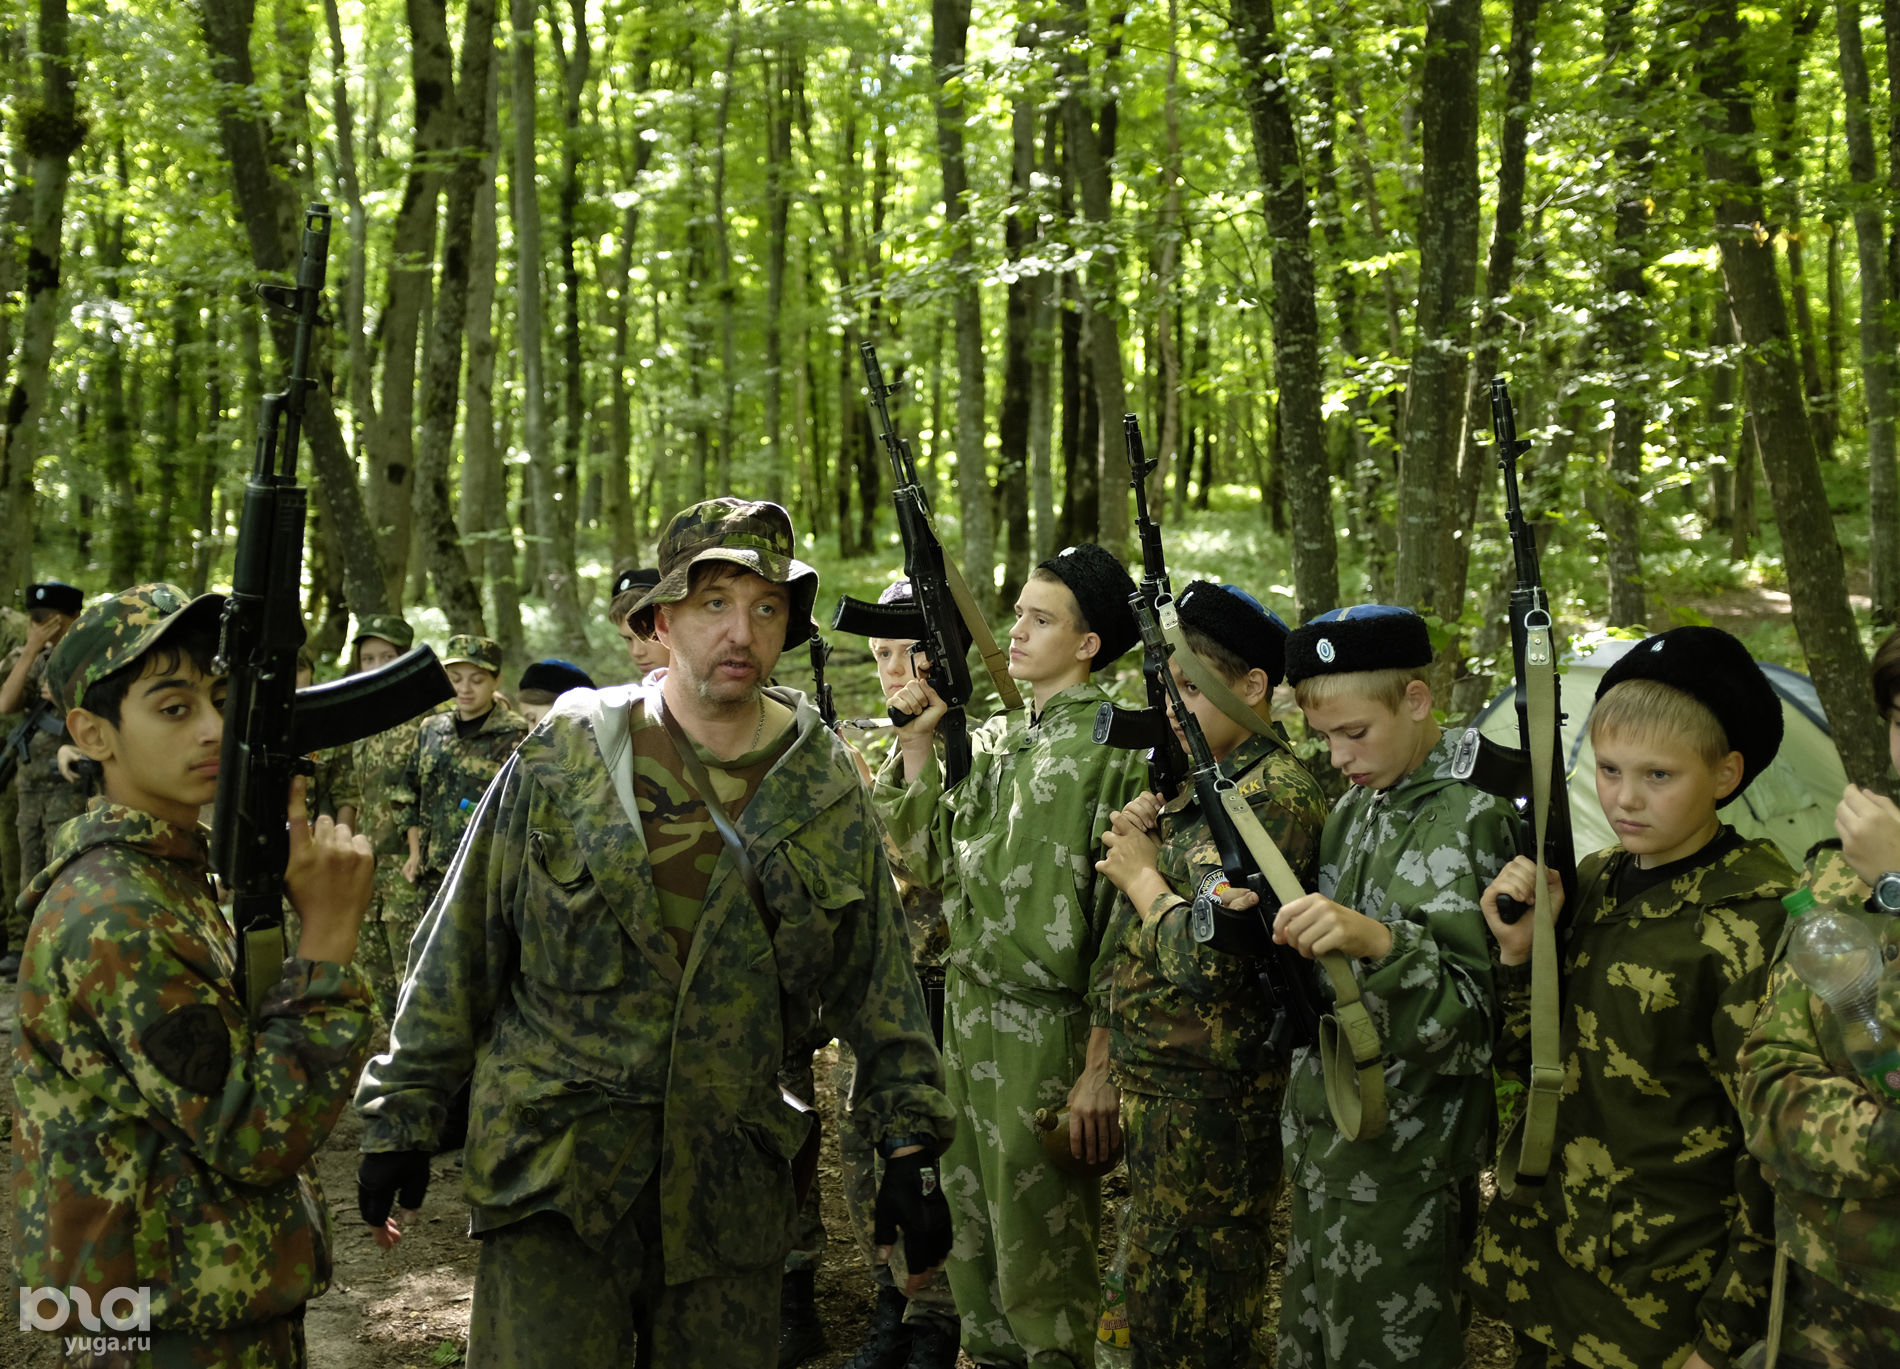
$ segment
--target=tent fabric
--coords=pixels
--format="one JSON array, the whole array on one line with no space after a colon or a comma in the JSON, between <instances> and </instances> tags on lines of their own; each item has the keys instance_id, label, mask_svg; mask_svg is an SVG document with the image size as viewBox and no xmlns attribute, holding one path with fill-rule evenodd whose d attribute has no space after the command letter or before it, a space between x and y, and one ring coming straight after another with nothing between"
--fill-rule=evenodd
<instances>
[{"instance_id":1,"label":"tent fabric","mask_svg":"<svg viewBox=\"0 0 1900 1369\"><path fill-rule=\"evenodd\" d=\"M1722 818L1745 836L1761 836L1773 841L1792 865L1799 869L1813 843L1835 836L1833 815L1848 781L1811 679L1780 665L1758 663L1783 704L1784 738L1775 760L1736 801L1723 809ZM1607 639L1585 644L1565 659L1558 681L1566 714L1562 729L1575 852L1580 856L1618 844L1596 798L1594 757L1586 727L1589 708L1602 674L1636 642ZM1515 685L1495 697L1478 715L1475 724L1484 735L1511 748L1519 744Z\"/></svg>"}]
</instances>

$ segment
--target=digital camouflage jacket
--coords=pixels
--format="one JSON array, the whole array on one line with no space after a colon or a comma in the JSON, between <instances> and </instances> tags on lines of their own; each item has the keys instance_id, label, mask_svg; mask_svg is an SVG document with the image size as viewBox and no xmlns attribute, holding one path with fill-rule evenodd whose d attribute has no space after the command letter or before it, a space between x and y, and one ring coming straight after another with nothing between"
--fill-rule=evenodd
<instances>
[{"instance_id":1,"label":"digital camouflage jacket","mask_svg":"<svg viewBox=\"0 0 1900 1369\"><path fill-rule=\"evenodd\" d=\"M410 781L418 734L426 717L419 717L350 744L351 767L362 804L358 827L369 837L380 874L390 857L398 866L407 857L406 816L414 812L416 800Z\"/></svg>"},{"instance_id":2,"label":"digital camouflage jacket","mask_svg":"<svg viewBox=\"0 0 1900 1369\"><path fill-rule=\"evenodd\" d=\"M794 1210L789 1164L807 1125L780 1100L776 1079L785 1050L819 1008L859 1061L852 1105L873 1138L900 1133L948 1140L953 1123L889 865L856 765L802 693L770 691L795 712L796 737L735 820L779 925L770 938L727 854L721 853L684 965L661 924L643 832L631 818L630 728L658 726L648 711L659 689L626 686L564 693L482 800L448 882L420 926L389 1052L370 1062L358 1094L368 1151L432 1148L455 1090L473 1073L464 1183L478 1233L548 1210L566 1216L582 1239L599 1249L650 1178L658 1182L668 1283L776 1266L790 1245Z\"/></svg>"},{"instance_id":3,"label":"digital camouflage jacket","mask_svg":"<svg viewBox=\"0 0 1900 1369\"><path fill-rule=\"evenodd\" d=\"M1746 1151L1738 1103L1738 1055L1767 981L1768 958L1786 918L1780 901L1795 875L1771 843L1752 838L1715 860L1618 904L1611 896L1627 855L1617 847L1580 863L1576 907L1563 910L1561 1056L1564 1075L1549 1176L1526 1203L1498 1202L1491 1206L1471 1269L1480 1300L1527 1336L1595 1369L1674 1363L1694 1348L1719 1369L1764 1333L1772 1255L1770 1193ZM1529 976L1509 976L1499 1069L1508 1079L1528 1076Z\"/></svg>"},{"instance_id":4,"label":"digital camouflage jacket","mask_svg":"<svg viewBox=\"0 0 1900 1369\"><path fill-rule=\"evenodd\" d=\"M907 787L894 783L901 763L893 756L876 787L878 806L908 872L921 883L940 889L951 940L943 962L999 994L1064 1016L1086 1010L1092 1027L1109 1027L1109 976L1119 943L1111 929L1125 903L1113 883L1093 869L1110 816L1142 790L1146 761L1140 753L1098 745L1093 740L1094 717L1109 695L1092 682L1063 689L1050 699L1033 727L1025 710L997 715L971 734L974 761L968 777L946 793L935 765Z\"/></svg>"},{"instance_id":5,"label":"digital camouflage jacket","mask_svg":"<svg viewBox=\"0 0 1900 1369\"><path fill-rule=\"evenodd\" d=\"M13 1173L18 1274L24 1287L85 1288L95 1308L113 1287L150 1287L153 1328L207 1333L286 1315L326 1287L330 1276L329 1232L312 1158L338 1117L369 1048L370 996L358 970L330 963L290 960L254 1029L231 985L236 941L211 893L204 838L139 810L101 803L61 830L49 864L21 897L35 912L20 976Z\"/></svg>"},{"instance_id":6,"label":"digital camouflage jacket","mask_svg":"<svg viewBox=\"0 0 1900 1369\"><path fill-rule=\"evenodd\" d=\"M412 804L398 813L403 833L410 827L421 828L422 872L446 872L475 809L493 779L529 730L525 720L498 697L480 729L468 739L457 738L454 713L436 714L421 721L405 785Z\"/></svg>"},{"instance_id":7,"label":"digital camouflage jacket","mask_svg":"<svg viewBox=\"0 0 1900 1369\"><path fill-rule=\"evenodd\" d=\"M1490 1162L1495 1115L1491 1052L1496 1015L1489 936L1478 905L1482 891L1517 850L1517 820L1510 804L1451 776L1456 734L1447 733L1418 767L1386 791L1350 790L1327 819L1321 842L1318 892L1386 925L1394 940L1385 958L1353 962L1384 1053L1389 1122L1382 1136L1349 1142L1338 1133L1327 1105L1319 1049L1296 1050L1283 1118L1287 1174L1302 1187L1360 1201L1444 1185L1476 1174ZM1321 998L1331 999L1330 984L1321 976Z\"/></svg>"},{"instance_id":8,"label":"digital camouflage jacket","mask_svg":"<svg viewBox=\"0 0 1900 1369\"><path fill-rule=\"evenodd\" d=\"M1193 938L1189 925L1193 899L1204 880L1221 876L1221 859L1189 782L1164 810L1158 868L1173 893L1156 898L1156 909L1135 910L1122 925L1122 952L1114 967L1112 1055L1115 1082L1126 1091L1189 1097L1247 1096L1285 1087L1288 1060L1267 1045L1272 1023L1254 959L1219 951ZM1304 886L1311 887L1326 810L1325 797L1306 767L1281 744L1250 735L1221 764Z\"/></svg>"},{"instance_id":9,"label":"digital camouflage jacket","mask_svg":"<svg viewBox=\"0 0 1900 1369\"><path fill-rule=\"evenodd\" d=\"M1838 1020L1785 963L1786 935L1777 951L1764 1006L1743 1046L1741 1095L1750 1151L1761 1161L1775 1196L1776 1241L1796 1263L1835 1286L1892 1311L1900 1311L1900 1106L1877 1100L1849 1062ZM1870 892L1835 847L1813 852L1805 879L1819 905L1865 920L1881 938L1885 966L1879 989L1879 1017L1889 1032L1900 1037L1900 917L1864 911Z\"/></svg>"}]
</instances>

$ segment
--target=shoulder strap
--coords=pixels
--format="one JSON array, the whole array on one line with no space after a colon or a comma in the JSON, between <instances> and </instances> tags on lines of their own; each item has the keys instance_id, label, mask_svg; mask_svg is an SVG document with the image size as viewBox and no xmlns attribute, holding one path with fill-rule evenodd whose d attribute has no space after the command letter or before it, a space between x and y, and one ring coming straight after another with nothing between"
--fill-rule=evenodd
<instances>
[{"instance_id":1,"label":"shoulder strap","mask_svg":"<svg viewBox=\"0 0 1900 1369\"><path fill-rule=\"evenodd\" d=\"M1024 706L1017 685L1007 672L1007 656L998 645L955 562L946 555L944 561L947 582L966 628L982 659L1005 709L1015 711Z\"/></svg>"},{"instance_id":2,"label":"shoulder strap","mask_svg":"<svg viewBox=\"0 0 1900 1369\"><path fill-rule=\"evenodd\" d=\"M759 913L769 938L775 937L779 921L764 895L763 887L743 842L715 792L709 776L692 743L662 699L656 695L654 707L681 761L688 780L698 792L756 909Z\"/></svg>"}]
</instances>

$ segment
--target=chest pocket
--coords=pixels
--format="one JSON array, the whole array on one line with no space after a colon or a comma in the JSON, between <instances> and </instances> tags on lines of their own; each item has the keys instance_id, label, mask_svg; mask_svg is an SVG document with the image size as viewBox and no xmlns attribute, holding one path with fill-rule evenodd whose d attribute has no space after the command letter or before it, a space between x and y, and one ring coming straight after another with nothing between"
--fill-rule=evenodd
<instances>
[{"instance_id":1,"label":"chest pocket","mask_svg":"<svg viewBox=\"0 0 1900 1369\"><path fill-rule=\"evenodd\" d=\"M597 992L617 986L627 976L627 938L585 862L570 830L551 827L530 829L523 879L521 926L521 964L524 975L566 992Z\"/></svg>"}]
</instances>

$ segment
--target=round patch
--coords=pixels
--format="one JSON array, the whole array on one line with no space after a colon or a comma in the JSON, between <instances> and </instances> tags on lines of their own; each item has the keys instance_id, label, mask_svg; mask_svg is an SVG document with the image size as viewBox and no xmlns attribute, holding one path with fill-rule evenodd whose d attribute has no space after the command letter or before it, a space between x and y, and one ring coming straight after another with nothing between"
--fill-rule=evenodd
<instances>
[{"instance_id":1,"label":"round patch","mask_svg":"<svg viewBox=\"0 0 1900 1369\"><path fill-rule=\"evenodd\" d=\"M1317 641L1315 649L1316 654L1322 662L1330 664L1336 659L1336 651L1330 639L1322 637Z\"/></svg>"}]
</instances>

